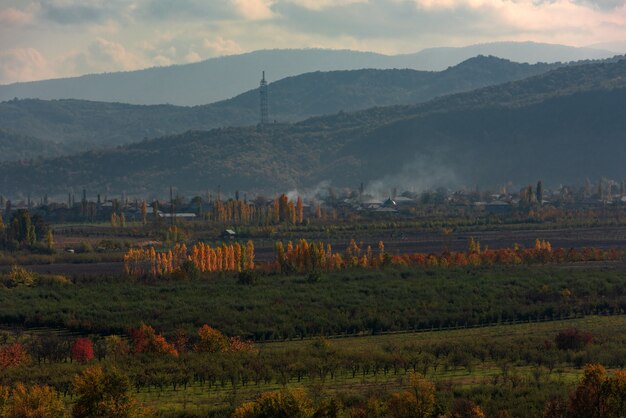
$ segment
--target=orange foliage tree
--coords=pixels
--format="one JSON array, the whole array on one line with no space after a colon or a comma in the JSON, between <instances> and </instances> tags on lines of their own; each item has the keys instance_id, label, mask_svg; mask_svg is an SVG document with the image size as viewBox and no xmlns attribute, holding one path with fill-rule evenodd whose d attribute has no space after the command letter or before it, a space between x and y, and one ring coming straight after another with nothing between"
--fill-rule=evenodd
<instances>
[{"instance_id":1,"label":"orange foliage tree","mask_svg":"<svg viewBox=\"0 0 626 418\"><path fill-rule=\"evenodd\" d=\"M153 277L170 274L181 271L186 263L189 262L201 272L238 271L255 269L254 258L254 244L249 240L244 248L238 243L228 245L224 244L214 248L204 243L197 243L189 250L185 244L176 244L174 248L165 252L156 252L154 248L144 249L131 249L124 255L124 269L127 274L134 277L152 276Z\"/></svg>"},{"instance_id":2,"label":"orange foliage tree","mask_svg":"<svg viewBox=\"0 0 626 418\"><path fill-rule=\"evenodd\" d=\"M37 385L28 387L19 382L11 392L11 396L6 398L4 412L1 404L8 391L0 389L5 394L0 393L0 411L3 417L10 418L32 417L43 418L57 418L66 416L65 406L63 401L54 389L48 386L41 386Z\"/></svg>"},{"instance_id":3,"label":"orange foliage tree","mask_svg":"<svg viewBox=\"0 0 626 418\"><path fill-rule=\"evenodd\" d=\"M15 367L27 363L29 360L29 356L26 350L22 344L18 342L10 344L0 347L0 368L5 369Z\"/></svg>"},{"instance_id":4,"label":"orange foliage tree","mask_svg":"<svg viewBox=\"0 0 626 418\"><path fill-rule=\"evenodd\" d=\"M129 330L131 340L132 350L135 354L146 353L150 353L165 354L174 356L178 356L178 352L173 345L168 343L166 339L161 335L156 333L156 331L150 325L143 324L138 328Z\"/></svg>"}]
</instances>

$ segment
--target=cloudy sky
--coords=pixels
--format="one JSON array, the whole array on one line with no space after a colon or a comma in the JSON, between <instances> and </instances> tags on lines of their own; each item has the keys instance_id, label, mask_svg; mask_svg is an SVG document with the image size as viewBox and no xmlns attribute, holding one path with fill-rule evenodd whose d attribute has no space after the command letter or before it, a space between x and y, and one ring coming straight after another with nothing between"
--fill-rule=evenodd
<instances>
[{"instance_id":1,"label":"cloudy sky","mask_svg":"<svg viewBox=\"0 0 626 418\"><path fill-rule=\"evenodd\" d=\"M546 42L580 46L620 42L626 51L626 0L0 0L0 84L100 72L107 72L194 62L212 57L261 49L315 47L374 51L389 54L413 52L432 46L457 46L505 40Z\"/></svg>"}]
</instances>

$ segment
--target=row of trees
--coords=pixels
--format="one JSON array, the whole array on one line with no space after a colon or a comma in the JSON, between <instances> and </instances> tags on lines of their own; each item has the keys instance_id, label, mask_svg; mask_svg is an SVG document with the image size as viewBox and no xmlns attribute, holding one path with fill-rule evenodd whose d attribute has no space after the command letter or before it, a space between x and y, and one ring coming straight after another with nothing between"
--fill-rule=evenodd
<instances>
[{"instance_id":1,"label":"row of trees","mask_svg":"<svg viewBox=\"0 0 626 418\"><path fill-rule=\"evenodd\" d=\"M336 399L327 399L316 408L304 389L285 389L281 391L266 392L261 394L252 402L247 402L239 406L233 413L233 418L257 418L273 416L308 417L325 417L347 415L351 417L428 418L436 416L440 418L484 418L486 415L480 405L465 399L457 399L449 411L438 410L436 385L418 373L411 372L408 377L407 390L393 393L386 397L371 397L365 405L349 410ZM590 364L585 367L582 379L566 400L556 397L546 402L542 416L546 418L621 418L626 412L626 372L617 371L610 376L600 364ZM502 418L512 418L509 410L499 410L497 417Z\"/></svg>"},{"instance_id":2,"label":"row of trees","mask_svg":"<svg viewBox=\"0 0 626 418\"><path fill-rule=\"evenodd\" d=\"M302 199L298 196L295 202L291 201L284 193L268 202L263 199L258 200L254 202L249 202L245 200L233 199L225 201L218 199L208 203L208 207L204 208L201 201L195 204L195 209L209 221L226 224L243 225L267 225L285 223L289 223L293 225L300 225L305 222L304 205Z\"/></svg>"},{"instance_id":3,"label":"row of trees","mask_svg":"<svg viewBox=\"0 0 626 418\"><path fill-rule=\"evenodd\" d=\"M564 263L586 261L614 261L624 259L625 253L616 249L606 250L595 248L585 248L581 250L558 248L554 251L550 242L537 239L533 248L522 248L516 244L514 247L495 250L483 249L478 241L471 238L467 252L410 253L391 256L385 252L384 242L379 241L376 253L369 245L365 248L352 239L343 253L333 251L330 243L312 242L302 239L294 244L291 240L285 245L280 241L275 244L275 257L272 267L282 273L325 271L331 271L354 267L369 268L377 268L389 264L428 267L456 267L490 265L511 265L545 263ZM169 275L190 268L202 272L216 272L227 271L238 272L255 269L254 252L254 245L251 240L244 246L238 243L213 247L203 243L196 243L189 251L185 244L176 244L174 248L168 251L158 252L152 247L148 249L131 249L124 255L124 269L127 274L136 277Z\"/></svg>"},{"instance_id":4,"label":"row of trees","mask_svg":"<svg viewBox=\"0 0 626 418\"><path fill-rule=\"evenodd\" d=\"M468 399L458 398L447 409L441 402L441 393L432 382L418 373L412 372L408 374L406 389L388 394L382 393L372 394L366 402L346 407L337 396L327 397L315 403L304 388L293 388L261 393L253 402L245 402L235 409L231 416L235 418L294 417L306 418L348 416L355 418L368 417L411 418L429 418L434 416L449 418L484 418L486 414L481 406ZM83 370L72 378L72 392L76 398L71 409L71 417L142 417L153 416L155 412L145 408L134 399L128 377L114 367L95 365ZM546 402L541 415L545 418L618 418L624 416L626 401L626 373L621 371L609 375L600 364L589 364L585 368L583 377L567 398L554 397ZM0 415L6 417L27 417L54 418L69 416L63 401L52 387L45 385L34 385L28 386L17 382L12 389L0 385ZM500 409L496 415L501 418L509 418L513 416L507 409Z\"/></svg>"},{"instance_id":5,"label":"row of trees","mask_svg":"<svg viewBox=\"0 0 626 418\"><path fill-rule=\"evenodd\" d=\"M47 246L50 250L52 248L53 240L52 232L40 216L36 215L32 216L26 208L14 211L8 224L5 225L0 215L0 247L12 250L16 250L24 248L28 248L32 249L38 245L40 240L46 241L41 247Z\"/></svg>"},{"instance_id":6,"label":"row of trees","mask_svg":"<svg viewBox=\"0 0 626 418\"><path fill-rule=\"evenodd\" d=\"M254 245L252 241L248 241L245 247L238 243L228 245L223 244L214 248L204 243L197 243L189 250L185 244L176 244L173 249L163 252L157 252L152 246L148 249L130 249L124 256L124 269L127 274L134 277L140 277L149 276L153 277L175 273L187 269L192 269L202 272L214 272L229 271L240 272L246 270L252 270L256 267L254 260L255 256Z\"/></svg>"},{"instance_id":7,"label":"row of trees","mask_svg":"<svg viewBox=\"0 0 626 418\"><path fill-rule=\"evenodd\" d=\"M105 417L134 418L145 418L154 416L154 411L144 407L133 397L131 390L131 383L127 376L115 368L107 368L97 365L85 369L72 378L72 392L76 397L70 411L67 410L64 402L55 389L47 385L35 385L27 386L21 383L16 383L13 388L0 386L0 416L10 418L36 417L41 418L62 418L70 416L78 418Z\"/></svg>"},{"instance_id":8,"label":"row of trees","mask_svg":"<svg viewBox=\"0 0 626 418\"><path fill-rule=\"evenodd\" d=\"M376 254L369 245L365 250L352 239L344 253L333 253L330 243L318 243L301 240L294 245L290 240L285 248L283 242L277 242L275 246L276 255L274 265L279 271L289 273L294 272L329 271L352 267L375 268L391 263L399 265L429 267L456 267L490 265L504 265L550 263L564 263L586 261L610 261L623 260L626 254L616 249L606 250L595 248L585 248L581 250L558 248L554 251L550 242L537 239L533 248L522 248L516 244L513 248L493 250L481 248L480 242L472 238L469 242L468 250L463 252L423 253L410 253L391 256L385 252L384 243L380 240Z\"/></svg>"},{"instance_id":9,"label":"row of trees","mask_svg":"<svg viewBox=\"0 0 626 418\"><path fill-rule=\"evenodd\" d=\"M505 265L584 262L589 261L616 261L625 259L626 252L615 249L607 250L596 248L583 248L582 250L558 248L554 250L549 242L537 239L533 248L522 248L516 245L512 248L506 248L495 250L481 249L479 242L472 239L469 246L469 250L465 252L444 252L439 254L431 253L420 253L396 255L392 257L392 263L410 266L449 267Z\"/></svg>"},{"instance_id":10,"label":"row of trees","mask_svg":"<svg viewBox=\"0 0 626 418\"><path fill-rule=\"evenodd\" d=\"M330 243L312 242L302 239L294 245L291 241L288 242L286 248L282 242L277 242L275 245L276 256L274 265L280 271L288 273L296 271L300 272L321 271L330 271L342 269L348 267L380 267L386 260L383 241L379 241L377 255L373 252L370 245L364 252L353 238L343 254L337 252L333 253L332 248Z\"/></svg>"},{"instance_id":11,"label":"row of trees","mask_svg":"<svg viewBox=\"0 0 626 418\"><path fill-rule=\"evenodd\" d=\"M381 345L365 341L366 346L350 347L331 340L317 339L307 344L263 350L224 335L206 324L199 328L193 342L178 334L166 339L146 324L129 332L129 338L106 336L106 356L101 364L112 364L124 370L137 390L155 388L162 390L169 385L175 390L194 384L222 390L230 385L234 389L278 383L286 388L298 385L323 385L329 381L332 386L361 377L373 376L387 381L402 382L417 374L437 376L455 370L454 375L466 373L472 377L477 367L486 370L500 369L500 373L492 373L479 384L484 393L497 392L497 399L478 395L469 397L481 403L490 416L498 416L495 412L507 408L516 416L542 416L538 414L521 414L507 404L513 400L505 389L519 387L526 401L542 407L548 396L559 394L545 406L563 414L548 417L619 417L608 413L597 415L569 414L570 405L590 404L590 396L577 403L563 396L552 384L562 386L561 375L568 367L582 367L586 363L601 361L611 367L624 367L623 349L616 343L623 338L623 332L616 335L599 334L598 344L591 343L588 333L578 330L563 330L549 340L542 334L518 335L514 337L476 338L470 334L463 337L424 339L420 342L393 340ZM39 366L27 363L0 369L0 384L13 384L20 381L30 385L49 384L61 393L76 395L71 376L85 366L74 364L43 364ZM623 386L623 375L605 373L591 382L582 394L596 396L592 404L605 411L621 399L614 389ZM377 404L384 415L371 415L371 405L353 403L342 410L347 414L361 410L367 413L352 416L413 416L409 415L389 415L393 411L407 411L406 405L413 405L414 397L404 392L398 394L379 394ZM448 400L439 403L437 414L449 413L459 408ZM564 337L570 340L577 334L582 344L561 344ZM441 394L445 396L446 388L440 387ZM456 396L467 397L469 392L460 395L457 391ZM79 348L78 338L73 346ZM335 406L343 408L340 401Z\"/></svg>"},{"instance_id":12,"label":"row of trees","mask_svg":"<svg viewBox=\"0 0 626 418\"><path fill-rule=\"evenodd\" d=\"M156 332L154 328L146 324L142 324L138 327L130 329L127 337L112 335L99 339L99 347L95 347L91 338L85 337L79 337L71 341L59 339L53 340L44 338L32 337L24 344L20 341L16 341L0 346L0 367L4 370L14 368L31 363L34 357L40 366L42 361L55 362L61 362L69 360L79 363L88 363L95 359L97 350L99 359L108 356L115 358L121 358L129 355L150 354L166 355L177 357L182 353L192 352L197 353L226 353L247 352L254 353L258 351L252 342L243 340L239 337L228 337L215 328L205 324L197 330L197 334L192 342L185 333L177 332L169 341L162 335Z\"/></svg>"}]
</instances>

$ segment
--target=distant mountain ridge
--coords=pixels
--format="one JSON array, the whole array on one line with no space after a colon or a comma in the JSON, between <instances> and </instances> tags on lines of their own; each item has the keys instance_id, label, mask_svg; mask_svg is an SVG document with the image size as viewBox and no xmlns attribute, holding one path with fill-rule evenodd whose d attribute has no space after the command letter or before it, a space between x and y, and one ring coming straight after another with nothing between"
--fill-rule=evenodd
<instances>
[{"instance_id":1,"label":"distant mountain ridge","mask_svg":"<svg viewBox=\"0 0 626 418\"><path fill-rule=\"evenodd\" d=\"M272 125L264 129L249 127L196 131L146 141L118 148L28 163L4 163L0 165L0 189L7 194L52 194L85 188L91 193L102 192L147 195L164 193L170 184L182 193L196 193L209 189L261 191L273 192L299 187L312 187L325 180L337 186L356 186L361 183L418 190L425 187L495 185L510 181L521 186L542 179L546 185L581 182L588 177L626 178L624 133L626 129L626 59L617 62L564 67L533 77L475 91L442 97L423 104L377 108L312 118L295 124Z\"/></svg>"},{"instance_id":2,"label":"distant mountain ridge","mask_svg":"<svg viewBox=\"0 0 626 418\"><path fill-rule=\"evenodd\" d=\"M309 72L362 69L407 69L440 71L477 55L492 55L518 62L564 62L588 59L610 58L614 53L602 49L584 48L526 42L502 42L455 48L431 48L412 54L389 56L374 53L342 50L305 49L283 50L262 50L243 54L213 58L197 63L153 68L135 71L88 75L70 78L19 83L0 86L0 102L16 98L63 99L71 98L84 100L144 104L200 105L227 99L257 86L262 69L266 71L270 81Z\"/></svg>"},{"instance_id":3,"label":"distant mountain ridge","mask_svg":"<svg viewBox=\"0 0 626 418\"><path fill-rule=\"evenodd\" d=\"M45 147L39 155L53 156L70 149L75 152L137 142L143 139L184 132L188 130L205 130L219 127L256 125L259 117L259 101L258 90L254 89L228 100L202 106L184 107L169 105L135 105L74 100L19 100L0 103L0 127L9 131L63 145L56 154L44 154ZM493 57L478 56L440 72L427 72L411 70L358 70L308 73L280 80L269 85L270 119L282 122L293 122L315 116L393 105L413 104L426 101L438 96L461 92L541 74L558 67L558 64L521 64ZM0 155L0 160L18 154L17 152ZM23 146L17 141L16 148ZM36 149L30 152L36 155Z\"/></svg>"}]
</instances>

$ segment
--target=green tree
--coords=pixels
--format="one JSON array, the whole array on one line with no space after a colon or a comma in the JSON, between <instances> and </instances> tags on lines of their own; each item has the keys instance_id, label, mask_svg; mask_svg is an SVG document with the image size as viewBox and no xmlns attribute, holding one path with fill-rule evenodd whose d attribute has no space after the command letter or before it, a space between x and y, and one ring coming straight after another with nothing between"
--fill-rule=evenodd
<instances>
[{"instance_id":1,"label":"green tree","mask_svg":"<svg viewBox=\"0 0 626 418\"><path fill-rule=\"evenodd\" d=\"M23 245L33 246L37 240L35 225L33 224L31 216L27 209L20 209L13 214L7 237L8 239L17 241Z\"/></svg>"},{"instance_id":2,"label":"green tree","mask_svg":"<svg viewBox=\"0 0 626 418\"><path fill-rule=\"evenodd\" d=\"M74 378L73 384L74 394L78 397L72 409L72 416L77 418L102 417L108 417L131 418L147 416L147 411L143 410L131 395L131 385L129 379L119 371L113 368L105 370L100 366L93 366L85 369Z\"/></svg>"}]
</instances>

